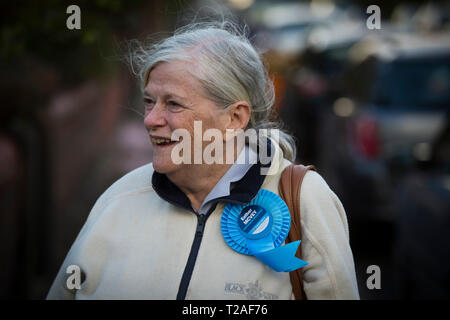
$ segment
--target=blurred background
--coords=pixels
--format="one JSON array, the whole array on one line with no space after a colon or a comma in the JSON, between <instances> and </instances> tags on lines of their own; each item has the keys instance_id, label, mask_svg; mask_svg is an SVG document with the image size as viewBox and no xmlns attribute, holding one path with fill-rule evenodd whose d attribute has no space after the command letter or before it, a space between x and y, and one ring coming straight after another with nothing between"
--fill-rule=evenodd
<instances>
[{"instance_id":1,"label":"blurred background","mask_svg":"<svg viewBox=\"0 0 450 320\"><path fill-rule=\"evenodd\" d=\"M231 11L248 24L252 41L262 50L276 87L277 99L275 107L286 127L297 138L299 163L314 164L344 204L348 217L361 299L448 299L450 295L450 161L450 35L450 2L404 1L376 1L380 11L380 29L368 28L374 24L366 10L372 1L319 0L305 1L226 0L170 1L116 0L70 1L45 0L41 1L1 1L0 66L0 298L44 299L55 275L96 200L109 185L126 173L152 160L152 150L142 123L142 107L139 86L127 66L121 60L125 41L137 38L143 40L150 34L170 32L197 16L207 16L209 12ZM81 30L68 30L66 8L74 3L81 8ZM375 264L381 269L381 289L368 290L366 268Z\"/></svg>"}]
</instances>

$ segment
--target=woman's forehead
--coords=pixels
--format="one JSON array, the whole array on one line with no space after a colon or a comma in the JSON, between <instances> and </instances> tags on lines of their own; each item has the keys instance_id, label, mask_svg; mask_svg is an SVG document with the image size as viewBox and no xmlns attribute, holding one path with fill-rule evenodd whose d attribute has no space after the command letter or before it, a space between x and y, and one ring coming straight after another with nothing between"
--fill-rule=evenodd
<instances>
[{"instance_id":1,"label":"woman's forehead","mask_svg":"<svg viewBox=\"0 0 450 320\"><path fill-rule=\"evenodd\" d=\"M193 76L190 71L190 65L186 62L176 60L178 61L162 62L156 65L149 73L148 80L144 91L147 95L162 94L170 94L181 97L191 96L201 94L203 90L200 81Z\"/></svg>"}]
</instances>

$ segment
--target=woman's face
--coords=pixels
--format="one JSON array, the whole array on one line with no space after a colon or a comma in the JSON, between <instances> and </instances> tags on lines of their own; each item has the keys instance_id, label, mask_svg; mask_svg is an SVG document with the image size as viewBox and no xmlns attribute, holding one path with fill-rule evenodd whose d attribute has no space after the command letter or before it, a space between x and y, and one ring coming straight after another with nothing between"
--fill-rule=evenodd
<instances>
[{"instance_id":1,"label":"woman's face","mask_svg":"<svg viewBox=\"0 0 450 320\"><path fill-rule=\"evenodd\" d=\"M220 109L210 100L206 98L199 81L188 72L187 62L175 60L175 61L158 63L150 72L144 95L145 113L144 124L149 133L153 148L153 165L155 170L161 173L170 174L189 166L185 164L174 164L171 158L171 153L175 145L181 141L167 143L175 129L186 129L190 134L192 147L194 136L194 121L202 121L202 137L204 131L210 128L216 128L224 132L227 122L227 113Z\"/></svg>"}]
</instances>

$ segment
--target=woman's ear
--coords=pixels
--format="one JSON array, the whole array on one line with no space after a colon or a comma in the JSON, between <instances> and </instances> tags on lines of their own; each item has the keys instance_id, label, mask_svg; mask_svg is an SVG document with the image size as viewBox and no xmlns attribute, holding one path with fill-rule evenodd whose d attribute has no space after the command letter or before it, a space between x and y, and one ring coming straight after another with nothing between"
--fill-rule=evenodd
<instances>
[{"instance_id":1,"label":"woman's ear","mask_svg":"<svg viewBox=\"0 0 450 320\"><path fill-rule=\"evenodd\" d=\"M227 141L233 138L241 132L244 132L250 120L251 114L251 110L249 104L245 101L239 101L227 107L227 122L225 126L224 141Z\"/></svg>"},{"instance_id":2,"label":"woman's ear","mask_svg":"<svg viewBox=\"0 0 450 320\"><path fill-rule=\"evenodd\" d=\"M239 101L229 106L229 112L230 120L228 125L226 129L235 130L242 129L240 130L245 130L250 120L251 114L251 110L249 104L245 101Z\"/></svg>"}]
</instances>

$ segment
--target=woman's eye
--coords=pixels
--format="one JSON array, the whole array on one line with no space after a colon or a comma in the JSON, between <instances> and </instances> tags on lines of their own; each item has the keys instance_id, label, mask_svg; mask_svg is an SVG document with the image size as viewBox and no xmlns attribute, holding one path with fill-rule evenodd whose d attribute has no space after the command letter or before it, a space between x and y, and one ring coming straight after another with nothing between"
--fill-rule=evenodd
<instances>
[{"instance_id":1,"label":"woman's eye","mask_svg":"<svg viewBox=\"0 0 450 320\"><path fill-rule=\"evenodd\" d=\"M167 104L169 110L173 112L181 111L184 108L181 105L174 101L168 101Z\"/></svg>"},{"instance_id":2,"label":"woman's eye","mask_svg":"<svg viewBox=\"0 0 450 320\"><path fill-rule=\"evenodd\" d=\"M154 101L151 99L145 98L144 101L145 104L148 105L154 104Z\"/></svg>"},{"instance_id":3,"label":"woman's eye","mask_svg":"<svg viewBox=\"0 0 450 320\"><path fill-rule=\"evenodd\" d=\"M153 100L146 98L143 100L144 104L144 116L146 116L150 113L154 106L155 105Z\"/></svg>"}]
</instances>

